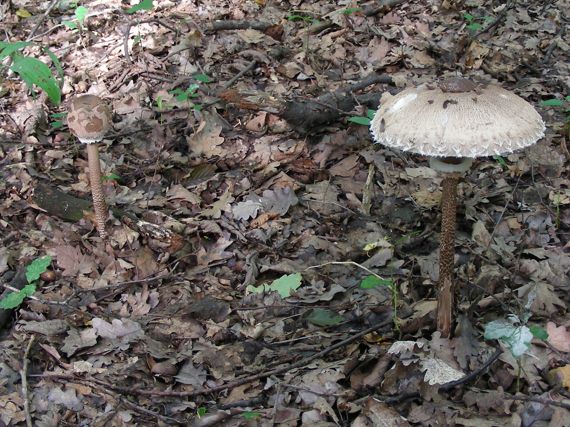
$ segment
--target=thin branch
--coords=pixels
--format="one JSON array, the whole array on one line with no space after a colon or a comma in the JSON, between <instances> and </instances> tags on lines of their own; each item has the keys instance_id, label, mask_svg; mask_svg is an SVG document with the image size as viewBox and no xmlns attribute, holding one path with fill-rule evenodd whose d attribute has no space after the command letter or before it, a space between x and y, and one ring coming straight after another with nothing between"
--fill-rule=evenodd
<instances>
[{"instance_id":1,"label":"thin branch","mask_svg":"<svg viewBox=\"0 0 570 427\"><path fill-rule=\"evenodd\" d=\"M30 409L30 402L29 398L27 376L29 361L28 357L33 344L35 339L35 335L32 335L29 341L24 354L22 366L20 373L22 384L22 393L24 401L24 410L26 418L26 423L28 427L33 427L32 419Z\"/></svg>"},{"instance_id":2,"label":"thin branch","mask_svg":"<svg viewBox=\"0 0 570 427\"><path fill-rule=\"evenodd\" d=\"M29 35L26 41L31 41L34 37L35 33L36 33L40 26L47 17L51 11L59 2L59 0L52 0L48 7L44 13L38 20Z\"/></svg>"}]
</instances>

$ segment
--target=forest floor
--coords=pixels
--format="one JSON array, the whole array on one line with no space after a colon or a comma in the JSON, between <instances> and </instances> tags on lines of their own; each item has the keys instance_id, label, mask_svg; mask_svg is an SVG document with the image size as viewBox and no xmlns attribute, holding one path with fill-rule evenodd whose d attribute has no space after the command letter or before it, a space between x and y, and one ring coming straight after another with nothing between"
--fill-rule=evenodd
<instances>
[{"instance_id":1,"label":"forest floor","mask_svg":"<svg viewBox=\"0 0 570 427\"><path fill-rule=\"evenodd\" d=\"M144 1L139 12L121 1L49 2L13 0L0 6L5 41L34 41L21 52L51 65L48 48L63 64L62 104L54 106L37 86L34 96L5 60L0 93L0 277L4 300L22 295L15 307L0 310L0 426L152 426L156 425L305 426L570 426L570 204L569 155L570 59L568 1L398 0L369 2L281 0ZM528 149L501 157L477 159L460 184L455 264L456 326L449 340L436 331L435 315L437 291L441 180L422 156L403 153L372 143L367 122L383 94L458 74L510 89L536 107L546 122L546 137ZM64 115L69 98L80 93L98 94L113 106L113 129L99 146L106 199L112 211L104 242L93 225L85 149L67 129ZM484 339L485 328L497 319L507 326L501 340Z\"/></svg>"}]
</instances>

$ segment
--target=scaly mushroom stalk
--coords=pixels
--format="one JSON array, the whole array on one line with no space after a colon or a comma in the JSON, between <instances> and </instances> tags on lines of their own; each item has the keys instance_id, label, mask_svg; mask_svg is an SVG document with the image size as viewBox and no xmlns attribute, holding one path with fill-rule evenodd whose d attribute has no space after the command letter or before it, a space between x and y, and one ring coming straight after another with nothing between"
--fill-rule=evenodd
<instances>
[{"instance_id":1,"label":"scaly mushroom stalk","mask_svg":"<svg viewBox=\"0 0 570 427\"><path fill-rule=\"evenodd\" d=\"M453 281L454 259L455 250L454 248L456 225L457 187L459 179L459 174L450 174L442 180L442 191L441 208L442 212L441 223L440 248L439 271L439 291L437 305L437 328L443 337L448 337L451 331L453 312L454 290Z\"/></svg>"},{"instance_id":2,"label":"scaly mushroom stalk","mask_svg":"<svg viewBox=\"0 0 570 427\"><path fill-rule=\"evenodd\" d=\"M87 151L89 174L89 179L92 195L93 205L95 217L95 225L102 239L106 239L107 235L105 228L105 224L108 214L102 184L102 175L100 167L99 151L97 144L93 143L91 144L87 144Z\"/></svg>"}]
</instances>

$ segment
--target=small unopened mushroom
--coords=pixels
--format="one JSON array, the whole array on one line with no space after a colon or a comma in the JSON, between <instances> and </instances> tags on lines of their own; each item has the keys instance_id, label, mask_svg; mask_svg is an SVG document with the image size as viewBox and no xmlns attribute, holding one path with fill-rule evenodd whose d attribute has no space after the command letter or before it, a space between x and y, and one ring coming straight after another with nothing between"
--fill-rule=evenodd
<instances>
[{"instance_id":1,"label":"small unopened mushroom","mask_svg":"<svg viewBox=\"0 0 570 427\"><path fill-rule=\"evenodd\" d=\"M544 136L545 125L540 115L529 103L513 93L496 86L478 83L462 78L451 78L436 84L427 84L405 90L394 96L386 94L382 97L381 104L371 123L371 132L375 141L389 147L429 156L430 166L443 174L441 206L442 210L440 248L439 285L437 315L437 328L445 338L450 335L453 319L454 288L453 284L454 248L456 222L457 188L459 178L470 168L473 158L504 154L532 145Z\"/></svg>"},{"instance_id":2,"label":"small unopened mushroom","mask_svg":"<svg viewBox=\"0 0 570 427\"><path fill-rule=\"evenodd\" d=\"M105 239L107 235L105 229L105 224L107 217L107 208L104 197L101 179L101 172L98 148L97 143L101 141L110 128L112 123L112 118L110 110L106 103L100 98L94 95L80 95L72 98L69 105L68 112L67 121L69 129L76 135L80 142L87 145L87 149L89 176L94 208L96 227L101 237Z\"/></svg>"}]
</instances>

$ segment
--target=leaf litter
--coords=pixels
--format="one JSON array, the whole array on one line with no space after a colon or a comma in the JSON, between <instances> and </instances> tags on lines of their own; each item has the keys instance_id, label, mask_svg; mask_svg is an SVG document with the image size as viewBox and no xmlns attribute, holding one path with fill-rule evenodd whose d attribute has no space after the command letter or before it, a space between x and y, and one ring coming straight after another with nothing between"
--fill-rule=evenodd
<instances>
[{"instance_id":1,"label":"leaf litter","mask_svg":"<svg viewBox=\"0 0 570 427\"><path fill-rule=\"evenodd\" d=\"M37 41L60 53L66 68L62 97L87 91L101 94L114 105L114 131L100 146L106 198L112 208L107 246L97 238L89 209L85 156L65 128L52 127L45 117L65 110L30 98L20 80L7 78L2 100L3 127L0 131L0 275L6 293L26 287L25 266L47 254L54 258L35 293L14 310L1 310L0 419L7 425L81 424L138 425L536 425L565 426L570 415L569 281L568 122L563 108L540 106L540 101L568 97L569 47L564 37L569 11L566 2L387 1L385 6L345 2L214 2L161 2L135 16L122 13L119 2L92 3L82 32L59 24L65 11L12 2L20 11L7 9L5 24L11 40L26 40L38 20L44 33ZM455 276L461 285L456 332L450 341L433 332L436 303L439 183L423 157L406 155L371 145L367 127L361 125L384 91L397 91L456 71L502 84L537 105L547 124L547 136L534 148L498 159L480 159L459 186L465 209L459 212ZM342 89L376 72L390 77L341 97ZM333 110L311 101L332 92L339 99ZM531 331L543 327L549 338L541 341ZM370 271L386 280L371 286ZM291 105L307 114L284 114ZM483 337L487 325L499 325L488 337Z\"/></svg>"}]
</instances>

